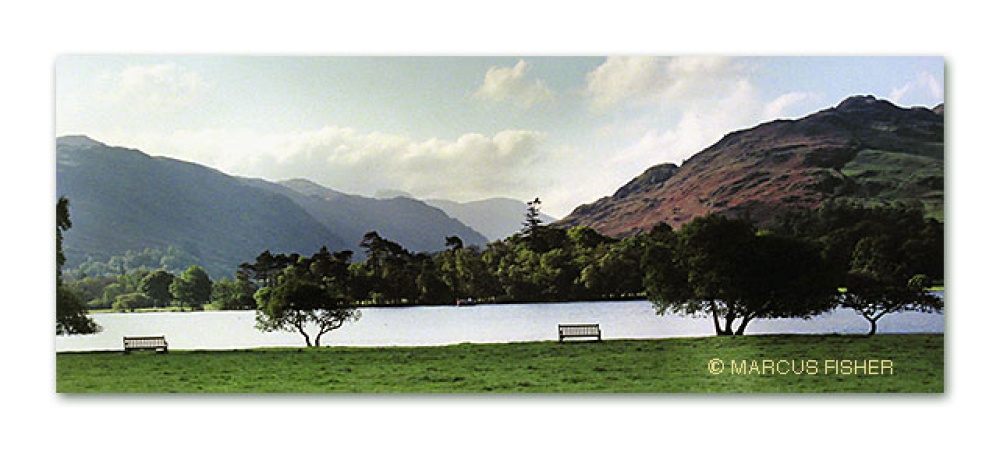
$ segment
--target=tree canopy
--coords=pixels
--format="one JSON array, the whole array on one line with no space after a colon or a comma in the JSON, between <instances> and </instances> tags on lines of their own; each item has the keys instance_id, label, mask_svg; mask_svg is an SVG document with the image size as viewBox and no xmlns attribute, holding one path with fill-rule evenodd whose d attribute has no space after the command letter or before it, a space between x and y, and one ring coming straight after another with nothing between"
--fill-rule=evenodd
<instances>
[{"instance_id":1,"label":"tree canopy","mask_svg":"<svg viewBox=\"0 0 1000 449\"><path fill-rule=\"evenodd\" d=\"M840 306L855 310L870 323L869 335L877 333L877 321L887 314L906 310L926 312L939 312L945 307L941 298L929 292L927 287L944 281L944 227L934 218L925 218L921 209L903 204L895 204L888 207L869 207L847 203L831 203L815 211L802 211L788 214L777 221L776 228L793 235L818 243L838 273L837 283L843 290L838 297Z\"/></svg>"},{"instance_id":2,"label":"tree canopy","mask_svg":"<svg viewBox=\"0 0 1000 449\"><path fill-rule=\"evenodd\" d=\"M645 273L644 284L651 301L659 314L669 312L711 316L717 335L742 335L751 321L757 318L808 318L828 310L834 306L836 288L833 277L818 248L801 240L759 232L749 221L731 219L719 214L695 218L674 236L661 229L661 236L653 240L645 252L643 263Z\"/></svg>"},{"instance_id":3,"label":"tree canopy","mask_svg":"<svg viewBox=\"0 0 1000 449\"><path fill-rule=\"evenodd\" d=\"M63 232L71 228L72 224L69 209L69 200L65 197L61 197L57 200L56 211L56 335L73 334L89 334L99 332L101 328L87 315L88 311L85 305L75 293L63 285L62 268L66 260L63 250Z\"/></svg>"},{"instance_id":4,"label":"tree canopy","mask_svg":"<svg viewBox=\"0 0 1000 449\"><path fill-rule=\"evenodd\" d=\"M356 300L349 295L348 271L347 266L350 256L349 252L332 254L325 247L311 257L300 257L294 261L283 255L257 258L268 266L267 270L247 264L246 268L258 272L268 271L272 273L261 288L253 295L256 302L256 327L264 332L279 331L297 332L302 335L307 346L320 346L322 335L340 328L344 323L360 319L360 313L356 307ZM283 262L272 266L275 261Z\"/></svg>"}]
</instances>

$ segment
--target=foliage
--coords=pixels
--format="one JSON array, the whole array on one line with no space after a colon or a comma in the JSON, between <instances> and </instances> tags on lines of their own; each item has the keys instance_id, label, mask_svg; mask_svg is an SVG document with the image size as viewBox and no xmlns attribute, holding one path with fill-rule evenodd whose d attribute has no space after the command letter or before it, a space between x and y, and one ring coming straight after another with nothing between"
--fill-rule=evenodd
<instances>
[{"instance_id":1,"label":"foliage","mask_svg":"<svg viewBox=\"0 0 1000 449\"><path fill-rule=\"evenodd\" d=\"M263 332L280 331L299 332L304 338L307 346L319 346L322 335L340 328L344 323L359 319L360 315L355 306L356 300L349 295L349 267L350 252L332 254L324 247L311 257L300 257L296 260L284 255L261 254L257 262L263 262L263 267L244 263L246 271L256 273L270 273L264 280L264 286L254 293L256 304L256 327ZM309 333L311 327L316 328L315 337L311 337Z\"/></svg>"},{"instance_id":2,"label":"foliage","mask_svg":"<svg viewBox=\"0 0 1000 449\"><path fill-rule=\"evenodd\" d=\"M924 219L919 209L902 206L872 208L834 202L818 210L789 213L762 229L746 221L711 215L697 218L677 232L663 222L645 233L619 239L605 236L587 227L562 228L535 223L524 231L483 247L467 246L457 235L445 238L445 250L433 254L415 253L372 230L360 242L364 258L355 262L351 251L331 253L325 247L311 257L263 251L252 263L242 263L234 278L212 283L202 268L193 266L176 277L168 271L139 269L111 276L67 280L67 290L94 308L128 308L131 303L146 301L158 307L172 302L196 309L210 302L217 309L258 310L262 329L299 331L320 322L321 336L354 316L322 315L302 303L307 297L338 308L402 305L440 305L469 300L486 303L508 303L649 298L658 313L712 315L717 335L741 335L754 318L811 317L837 306L853 308L873 323L886 314L901 310L935 311L944 306L939 299L913 287L943 280L943 226L934 219Z\"/></svg>"},{"instance_id":3,"label":"foliage","mask_svg":"<svg viewBox=\"0 0 1000 449\"><path fill-rule=\"evenodd\" d=\"M257 290L256 286L250 279L248 274L242 270L236 273L235 280L223 279L213 283L212 296L212 304L215 309L220 310L254 310L256 307L256 302L254 296Z\"/></svg>"},{"instance_id":4,"label":"foliage","mask_svg":"<svg viewBox=\"0 0 1000 449\"><path fill-rule=\"evenodd\" d=\"M169 305L174 299L173 295L170 290L170 288L176 278L173 274L163 270L157 270L144 277L140 280L139 290L150 299L151 307L164 307Z\"/></svg>"},{"instance_id":5,"label":"foliage","mask_svg":"<svg viewBox=\"0 0 1000 449\"><path fill-rule=\"evenodd\" d=\"M170 285L169 290L174 299L180 306L195 309L201 308L211 300L212 288L212 282L207 274L200 266L192 265L183 273L179 276L175 277L173 281Z\"/></svg>"},{"instance_id":6,"label":"foliage","mask_svg":"<svg viewBox=\"0 0 1000 449\"><path fill-rule=\"evenodd\" d=\"M132 312L139 308L155 307L153 299L142 293L130 293L118 295L115 299L112 308L117 311L125 311Z\"/></svg>"},{"instance_id":7,"label":"foliage","mask_svg":"<svg viewBox=\"0 0 1000 449\"><path fill-rule=\"evenodd\" d=\"M526 236L531 237L536 229L541 225L540 210L541 202L539 198L535 198L535 199L527 203L527 210L521 233Z\"/></svg>"},{"instance_id":8,"label":"foliage","mask_svg":"<svg viewBox=\"0 0 1000 449\"><path fill-rule=\"evenodd\" d=\"M87 315L88 311L84 303L74 292L63 285L62 270L66 260L63 250L63 232L71 228L72 224L70 219L69 200L65 197L61 197L57 200L56 211L56 335L75 334L92 334L100 331L100 327Z\"/></svg>"},{"instance_id":9,"label":"foliage","mask_svg":"<svg viewBox=\"0 0 1000 449\"><path fill-rule=\"evenodd\" d=\"M155 271L162 270L176 275L181 273L190 266L197 264L198 258L174 246L169 246L165 248L145 248L141 250L127 250L123 253L111 256L105 260L98 260L89 255L83 262L67 270L69 275L74 278L80 279L88 277L92 278L114 276L142 270L147 271ZM222 272L218 272L214 275L221 277ZM213 268L205 271L218 271Z\"/></svg>"},{"instance_id":10,"label":"foliage","mask_svg":"<svg viewBox=\"0 0 1000 449\"><path fill-rule=\"evenodd\" d=\"M87 309L73 291L61 285L57 285L56 294L56 335L89 334L98 332L102 329L87 314Z\"/></svg>"},{"instance_id":11,"label":"foliage","mask_svg":"<svg viewBox=\"0 0 1000 449\"><path fill-rule=\"evenodd\" d=\"M819 249L805 241L759 232L750 222L732 219L719 215L708 215L696 219L685 225L675 238L666 233L661 241L653 241L647 249L644 259L645 283L650 300L660 314L667 312L708 315L712 317L717 335L742 335L750 322L757 318L809 318L834 307L835 284ZM732 327L740 319L738 328Z\"/></svg>"},{"instance_id":12,"label":"foliage","mask_svg":"<svg viewBox=\"0 0 1000 449\"><path fill-rule=\"evenodd\" d=\"M930 285L944 283L944 242L943 225L934 218L925 218L920 207L899 203L886 207L871 207L850 203L831 203L816 211L799 211L780 218L774 227L790 233L822 244L827 258L834 264L839 274L838 284L845 290L839 297L840 306L855 310L871 324L869 335L877 333L877 321L887 314L905 310L928 312L939 312L945 306L940 298L927 292Z\"/></svg>"}]
</instances>

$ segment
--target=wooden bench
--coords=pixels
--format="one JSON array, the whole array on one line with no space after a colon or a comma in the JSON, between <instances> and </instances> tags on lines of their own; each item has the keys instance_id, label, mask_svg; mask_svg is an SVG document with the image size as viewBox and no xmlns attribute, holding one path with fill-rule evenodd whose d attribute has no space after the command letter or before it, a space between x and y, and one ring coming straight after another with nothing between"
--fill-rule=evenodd
<instances>
[{"instance_id":1,"label":"wooden bench","mask_svg":"<svg viewBox=\"0 0 1000 449\"><path fill-rule=\"evenodd\" d=\"M168 350L168 345L165 336L151 336L131 337L125 336L123 339L124 353L127 354L132 350L140 350L149 349L166 353Z\"/></svg>"},{"instance_id":2,"label":"wooden bench","mask_svg":"<svg viewBox=\"0 0 1000 449\"><path fill-rule=\"evenodd\" d=\"M601 332L598 324L558 324L559 342L561 342L565 339L570 338L592 338L596 337L597 341L601 341Z\"/></svg>"}]
</instances>

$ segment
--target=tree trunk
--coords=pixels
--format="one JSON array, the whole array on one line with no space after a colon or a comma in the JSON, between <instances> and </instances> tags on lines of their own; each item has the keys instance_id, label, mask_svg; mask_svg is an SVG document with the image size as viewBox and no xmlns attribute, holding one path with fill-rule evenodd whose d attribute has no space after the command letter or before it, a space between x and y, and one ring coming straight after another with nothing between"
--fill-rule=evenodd
<instances>
[{"instance_id":1,"label":"tree trunk","mask_svg":"<svg viewBox=\"0 0 1000 449\"><path fill-rule=\"evenodd\" d=\"M725 319L726 320L725 324L725 328L722 335L733 335L732 325L736 317L734 312L731 310L727 312Z\"/></svg>"},{"instance_id":2,"label":"tree trunk","mask_svg":"<svg viewBox=\"0 0 1000 449\"><path fill-rule=\"evenodd\" d=\"M739 327L735 333L735 335L744 335L745 330L747 326L749 323L753 318L752 316L746 316L742 321Z\"/></svg>"},{"instance_id":3,"label":"tree trunk","mask_svg":"<svg viewBox=\"0 0 1000 449\"><path fill-rule=\"evenodd\" d=\"M299 333L304 337L307 347L312 347L313 345L309 335L308 334L302 327L298 327Z\"/></svg>"},{"instance_id":4,"label":"tree trunk","mask_svg":"<svg viewBox=\"0 0 1000 449\"><path fill-rule=\"evenodd\" d=\"M869 320L871 326L867 336L872 336L876 334L877 330L877 318L871 318L867 319Z\"/></svg>"},{"instance_id":5,"label":"tree trunk","mask_svg":"<svg viewBox=\"0 0 1000 449\"><path fill-rule=\"evenodd\" d=\"M719 319L718 312L716 307L714 301L711 303L711 307L713 322L717 337L718 335L724 335L720 324Z\"/></svg>"}]
</instances>

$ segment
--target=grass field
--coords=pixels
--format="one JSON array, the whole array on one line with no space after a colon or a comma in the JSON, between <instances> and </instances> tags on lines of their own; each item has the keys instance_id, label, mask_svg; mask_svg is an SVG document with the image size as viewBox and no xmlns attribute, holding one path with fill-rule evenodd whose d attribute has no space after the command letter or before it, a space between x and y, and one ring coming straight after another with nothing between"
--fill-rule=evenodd
<instances>
[{"instance_id":1,"label":"grass field","mask_svg":"<svg viewBox=\"0 0 1000 449\"><path fill-rule=\"evenodd\" d=\"M172 351L167 354L140 352L124 355L118 352L66 353L56 354L56 391L62 393L385 393L706 393L722 392L773 393L852 392L938 393L944 392L944 336L939 334L857 336L827 335L784 335L633 340L611 340L600 343L572 342L568 343L542 342L495 344L465 344L436 347L343 348L277 348L224 351Z\"/></svg>"}]
</instances>

